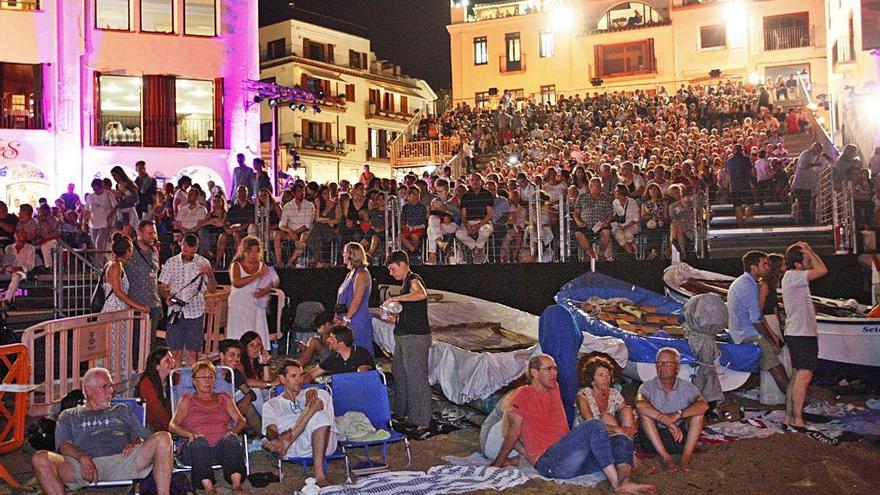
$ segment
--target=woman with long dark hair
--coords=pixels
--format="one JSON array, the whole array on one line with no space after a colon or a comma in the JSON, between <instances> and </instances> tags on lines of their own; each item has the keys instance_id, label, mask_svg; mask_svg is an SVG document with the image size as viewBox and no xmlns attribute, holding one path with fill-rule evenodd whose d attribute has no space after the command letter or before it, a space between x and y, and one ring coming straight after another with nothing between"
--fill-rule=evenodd
<instances>
[{"instance_id":1,"label":"woman with long dark hair","mask_svg":"<svg viewBox=\"0 0 880 495\"><path fill-rule=\"evenodd\" d=\"M168 348L160 346L152 350L148 356L145 370L141 376L137 388L137 395L146 403L146 420L148 425L154 432L161 431L168 431L168 426L171 419L170 392L169 375L176 365L173 355Z\"/></svg>"},{"instance_id":2,"label":"woman with long dark hair","mask_svg":"<svg viewBox=\"0 0 880 495\"><path fill-rule=\"evenodd\" d=\"M271 357L268 351L264 348L259 334L253 331L248 331L241 336L240 341L242 347L241 370L244 373L247 384L257 392L257 401L253 404L261 414L263 400L269 397L260 392L268 392L268 389L272 386L273 382L268 364Z\"/></svg>"},{"instance_id":3,"label":"woman with long dark hair","mask_svg":"<svg viewBox=\"0 0 880 495\"><path fill-rule=\"evenodd\" d=\"M120 233L115 233L112 238L111 250L113 258L104 266L103 277L103 287L106 298L100 312L120 311L131 308L149 314L150 308L135 301L128 295L129 287L129 281L125 272L124 266L133 253L133 247L129 238ZM109 361L118 363L118 368L114 368L112 364L110 369L116 372L130 370L129 363L130 356L127 350L127 336L121 322L113 324L111 328L110 351Z\"/></svg>"}]
</instances>

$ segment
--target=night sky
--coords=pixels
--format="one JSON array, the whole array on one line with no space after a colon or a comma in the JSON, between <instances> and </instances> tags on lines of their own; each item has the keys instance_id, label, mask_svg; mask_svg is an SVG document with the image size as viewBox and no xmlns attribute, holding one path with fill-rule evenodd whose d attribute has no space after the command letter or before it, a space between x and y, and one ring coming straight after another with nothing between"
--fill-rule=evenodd
<instances>
[{"instance_id":1,"label":"night sky","mask_svg":"<svg viewBox=\"0 0 880 495\"><path fill-rule=\"evenodd\" d=\"M295 0L295 9L290 9L288 0L260 0L260 26L270 24L290 17L323 25L332 24L332 21L319 22L324 19L300 11L300 9L348 22L335 28L370 39L372 49L379 59L387 59L402 67L404 74L427 80L435 91L450 87L450 62L449 37L445 27L449 21L449 0Z\"/></svg>"}]
</instances>

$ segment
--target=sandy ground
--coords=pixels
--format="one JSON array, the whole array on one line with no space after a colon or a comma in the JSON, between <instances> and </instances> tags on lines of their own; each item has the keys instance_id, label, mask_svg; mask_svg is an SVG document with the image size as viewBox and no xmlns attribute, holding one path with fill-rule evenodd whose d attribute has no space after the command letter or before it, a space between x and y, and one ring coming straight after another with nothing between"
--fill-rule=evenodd
<instances>
[{"instance_id":1,"label":"sandy ground","mask_svg":"<svg viewBox=\"0 0 880 495\"><path fill-rule=\"evenodd\" d=\"M822 445L800 433L776 434L768 438L744 440L701 449L693 459L694 470L688 473L646 472L659 467L658 458L645 458L635 477L638 482L655 484L660 494L823 494L828 493L871 494L880 493L880 439L867 437L858 442L832 446ZM464 429L411 444L413 459L411 470L422 470L445 463L441 458L446 455L467 456L478 449L478 427ZM19 481L26 485L26 490L12 492L3 484L0 493L39 493L29 462L34 450L26 443L19 451L2 456L2 461ZM506 492L512 494L596 494L610 492L608 484L603 483L592 489L534 480ZM282 483L275 483L259 490L246 485L247 493L272 494L290 494L302 487L304 478L302 471L298 466L286 464L284 468L285 477ZM259 451L251 456L251 471L276 470L270 457ZM389 457L392 469L403 471L406 458L402 443L390 448ZM330 480L341 484L345 479L344 464L339 461L331 463ZM123 489L83 490L78 493L128 493ZM840 400L856 403L865 400L864 396L843 396ZM836 397L829 390L815 390L811 395ZM633 393L632 384L623 391L627 397ZM742 399L741 403L748 407L758 404ZM221 493L230 493L227 485L221 485Z\"/></svg>"}]
</instances>

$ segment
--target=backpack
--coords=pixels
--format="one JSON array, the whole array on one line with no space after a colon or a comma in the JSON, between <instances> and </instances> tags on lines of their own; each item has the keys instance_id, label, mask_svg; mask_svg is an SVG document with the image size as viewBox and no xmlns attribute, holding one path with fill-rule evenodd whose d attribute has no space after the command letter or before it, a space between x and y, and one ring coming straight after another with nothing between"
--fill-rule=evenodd
<instances>
[{"instance_id":1,"label":"backpack","mask_svg":"<svg viewBox=\"0 0 880 495\"><path fill-rule=\"evenodd\" d=\"M107 299L113 292L111 288L110 293L106 293L103 286L106 271L106 267L102 271L97 284L94 289L91 295L89 308L91 313L97 313L101 312Z\"/></svg>"}]
</instances>

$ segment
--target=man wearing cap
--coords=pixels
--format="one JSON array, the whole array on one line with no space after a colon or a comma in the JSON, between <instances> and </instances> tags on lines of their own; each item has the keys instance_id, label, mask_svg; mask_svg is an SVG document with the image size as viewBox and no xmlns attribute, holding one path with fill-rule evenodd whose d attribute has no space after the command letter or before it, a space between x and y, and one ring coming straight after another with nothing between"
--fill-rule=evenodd
<instances>
[{"instance_id":1,"label":"man wearing cap","mask_svg":"<svg viewBox=\"0 0 880 495\"><path fill-rule=\"evenodd\" d=\"M424 439L428 433L431 416L431 392L428 380L428 358L432 340L427 311L427 291L421 277L411 271L407 254L401 250L396 250L390 254L386 264L391 276L403 284L399 295L388 298L386 302L400 302L402 309L397 318L394 330L395 344L392 372L394 376L394 414L400 418L406 417L414 427L412 431L415 439Z\"/></svg>"}]
</instances>

